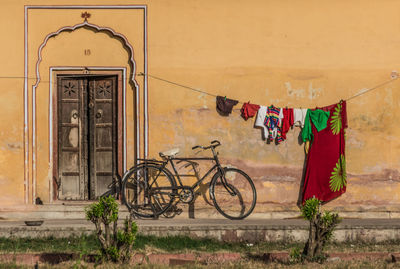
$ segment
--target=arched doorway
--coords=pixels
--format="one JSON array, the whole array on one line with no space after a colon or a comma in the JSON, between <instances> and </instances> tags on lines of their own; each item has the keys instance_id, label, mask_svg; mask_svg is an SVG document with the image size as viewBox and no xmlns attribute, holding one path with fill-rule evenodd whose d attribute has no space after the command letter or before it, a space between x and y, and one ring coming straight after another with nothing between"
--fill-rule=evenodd
<instances>
[{"instance_id":1,"label":"arched doorway","mask_svg":"<svg viewBox=\"0 0 400 269\"><path fill-rule=\"evenodd\" d=\"M135 63L133 59L133 49L125 37L108 28L98 26L86 22L70 27L65 27L47 36L40 47L38 60L36 65L37 75L37 81L33 88L33 104L44 103L45 83L41 83L41 74L46 75L46 69L50 68L50 73L49 127L49 134L52 176L49 182L51 200L59 199L64 200L83 200L94 199L106 191L108 186L117 176L122 174L126 166L126 94L135 96L130 105L131 109L138 100L138 85L134 79L135 69ZM69 53L71 57L60 56L60 47L53 42L47 42L56 36L55 42L59 45L68 44L73 40L78 40L80 45L62 50L65 55ZM79 57L76 51L81 51L92 44L97 55L89 57ZM43 124L33 121L34 133L43 142ZM44 107L39 105L33 109L34 115L45 114ZM42 185L41 176L37 182L35 172L33 178L33 186ZM38 171L44 171L44 165L40 165L42 157L38 161ZM42 61L42 50L45 46L47 51ZM119 57L109 57L120 51ZM126 89L130 86L133 92L127 93ZM36 170L36 158L34 158L34 170ZM36 146L32 154L36 155ZM44 151L38 150L38 156ZM45 76L43 82L47 81Z\"/></svg>"}]
</instances>

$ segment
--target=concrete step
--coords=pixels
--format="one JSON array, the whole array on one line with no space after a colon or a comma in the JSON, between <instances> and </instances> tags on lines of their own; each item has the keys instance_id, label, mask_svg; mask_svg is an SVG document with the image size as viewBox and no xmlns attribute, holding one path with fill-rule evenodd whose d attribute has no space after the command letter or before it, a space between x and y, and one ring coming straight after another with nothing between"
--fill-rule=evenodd
<instances>
[{"instance_id":1,"label":"concrete step","mask_svg":"<svg viewBox=\"0 0 400 269\"><path fill-rule=\"evenodd\" d=\"M14 207L4 208L0 209L0 219L7 220L19 220L42 219L85 219L85 209L90 203L76 203L72 204L62 204L40 205L33 205ZM129 213L126 206L119 205L119 212L122 217L128 216Z\"/></svg>"},{"instance_id":2,"label":"concrete step","mask_svg":"<svg viewBox=\"0 0 400 269\"><path fill-rule=\"evenodd\" d=\"M228 220L223 218L217 219L169 219L161 218L157 220L145 220L143 219L135 220L139 228L139 233L149 235L163 236L174 235L185 235L197 238L214 238L220 240L233 242L237 241L252 242L250 243L267 241L272 242L297 242L295 241L305 242L308 236L308 222L301 219L277 219L273 220L257 219L247 219L239 221ZM51 236L61 238L72 236L78 236L82 234L91 234L94 230L94 225L90 222L82 219L74 220L55 220L48 219L40 226L26 226L23 221L0 221L0 237L46 237ZM355 241L378 242L389 240L400 240L400 219L345 219L339 225L334 233L334 240L338 242L349 241ZM122 219L119 225L122 226Z\"/></svg>"},{"instance_id":3,"label":"concrete step","mask_svg":"<svg viewBox=\"0 0 400 269\"><path fill-rule=\"evenodd\" d=\"M50 204L38 205L30 205L3 207L0 207L0 220L18 220L41 219L85 219L85 208L93 202L79 202L71 202ZM177 206L182 209L182 213L173 217L179 219L200 218L218 219L222 217L213 206L205 206L193 208L186 204L181 203ZM377 210L357 211L333 210L339 213L340 216L344 218L377 219L378 218L387 219L400 218L400 212L394 211L381 211ZM260 212L256 210L247 218L249 219L283 219L299 217L300 214L299 210L284 210L275 210ZM122 217L128 216L129 213L126 206L122 205L119 205L119 211Z\"/></svg>"}]
</instances>

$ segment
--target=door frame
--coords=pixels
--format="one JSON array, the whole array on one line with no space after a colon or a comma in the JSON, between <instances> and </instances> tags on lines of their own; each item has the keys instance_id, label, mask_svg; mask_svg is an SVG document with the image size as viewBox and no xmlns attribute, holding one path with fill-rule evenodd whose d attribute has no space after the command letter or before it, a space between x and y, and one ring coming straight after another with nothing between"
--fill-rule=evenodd
<instances>
[{"instance_id":1,"label":"door frame","mask_svg":"<svg viewBox=\"0 0 400 269\"><path fill-rule=\"evenodd\" d=\"M58 201L58 143L58 103L57 78L60 76L64 76L69 75L77 77L108 76L117 76L116 95L116 105L117 117L116 121L117 145L117 170L117 174L121 177L126 169L126 93L125 95L126 87L126 67L106 68L68 67L70 68L51 68L50 70L52 81L50 81L50 108L51 106L50 115L50 151L52 162L52 177L49 183L51 201Z\"/></svg>"}]
</instances>

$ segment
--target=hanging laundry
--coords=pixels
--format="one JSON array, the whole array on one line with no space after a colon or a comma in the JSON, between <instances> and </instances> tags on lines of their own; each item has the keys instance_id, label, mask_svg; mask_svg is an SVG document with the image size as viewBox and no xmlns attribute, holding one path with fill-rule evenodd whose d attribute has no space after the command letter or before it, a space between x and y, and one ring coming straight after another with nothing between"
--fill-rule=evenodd
<instances>
[{"instance_id":1,"label":"hanging laundry","mask_svg":"<svg viewBox=\"0 0 400 269\"><path fill-rule=\"evenodd\" d=\"M327 123L330 113L329 111L324 111L320 109L316 109L314 110L308 109L306 115L305 121L304 122L304 126L302 130L302 138L303 142L310 141L312 142L313 138L312 129L311 124L314 124L318 132L326 128L327 127Z\"/></svg>"},{"instance_id":2,"label":"hanging laundry","mask_svg":"<svg viewBox=\"0 0 400 269\"><path fill-rule=\"evenodd\" d=\"M268 106L260 106L259 110L258 110L254 125L255 127L259 127L263 129L262 135L264 140L267 140L269 135L268 130L268 129L264 124L264 123L267 113Z\"/></svg>"},{"instance_id":3,"label":"hanging laundry","mask_svg":"<svg viewBox=\"0 0 400 269\"><path fill-rule=\"evenodd\" d=\"M283 117L283 110L272 105L267 108L266 118L265 116L264 124L268 129L268 133L269 141L273 142L276 138L277 143L279 143L283 141L281 134L281 121Z\"/></svg>"},{"instance_id":4,"label":"hanging laundry","mask_svg":"<svg viewBox=\"0 0 400 269\"><path fill-rule=\"evenodd\" d=\"M303 203L308 199L314 197L325 202L329 201L341 195L346 191L347 179L345 153L345 130L347 127L347 121L346 102L342 101L339 103L318 109L330 112L326 128L322 129L319 132L314 124L311 126L313 138L307 157L306 169L304 178L304 182L302 192L302 199Z\"/></svg>"},{"instance_id":5,"label":"hanging laundry","mask_svg":"<svg viewBox=\"0 0 400 269\"><path fill-rule=\"evenodd\" d=\"M297 108L293 109L294 118L294 122L295 126L301 126L299 127L303 128L306 115L308 109L295 109Z\"/></svg>"},{"instance_id":6,"label":"hanging laundry","mask_svg":"<svg viewBox=\"0 0 400 269\"><path fill-rule=\"evenodd\" d=\"M248 102L249 103L244 103L241 109L241 116L246 120L251 117L252 117L256 115L260 107L260 106L255 104L251 104Z\"/></svg>"},{"instance_id":7,"label":"hanging laundry","mask_svg":"<svg viewBox=\"0 0 400 269\"><path fill-rule=\"evenodd\" d=\"M228 116L232 111L234 105L235 106L238 102L237 100L229 99L225 97L219 96L217 96L216 99L216 108L219 113L224 116Z\"/></svg>"},{"instance_id":8,"label":"hanging laundry","mask_svg":"<svg viewBox=\"0 0 400 269\"><path fill-rule=\"evenodd\" d=\"M286 134L293 125L294 124L294 120L293 109L291 108L284 108L283 111L283 115L281 133L282 139L286 140Z\"/></svg>"}]
</instances>

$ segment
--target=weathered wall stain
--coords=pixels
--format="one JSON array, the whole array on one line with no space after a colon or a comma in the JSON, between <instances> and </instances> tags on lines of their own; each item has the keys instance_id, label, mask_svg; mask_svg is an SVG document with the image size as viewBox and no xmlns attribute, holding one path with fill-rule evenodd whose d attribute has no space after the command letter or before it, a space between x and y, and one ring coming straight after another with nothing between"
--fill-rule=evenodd
<instances>
[{"instance_id":1,"label":"weathered wall stain","mask_svg":"<svg viewBox=\"0 0 400 269\"><path fill-rule=\"evenodd\" d=\"M294 97L298 99L299 98L305 98L307 93L307 98L311 100L318 98L321 94L322 94L323 90L322 88L314 88L312 82L309 82L307 89L307 90L300 88L297 89L293 88L291 82L286 82L284 83L286 88L288 98L289 97Z\"/></svg>"},{"instance_id":2,"label":"weathered wall stain","mask_svg":"<svg viewBox=\"0 0 400 269\"><path fill-rule=\"evenodd\" d=\"M286 82L284 83L287 91L287 95L290 97L303 98L305 97L305 90L300 88L301 89L296 89L292 88L291 82Z\"/></svg>"}]
</instances>

